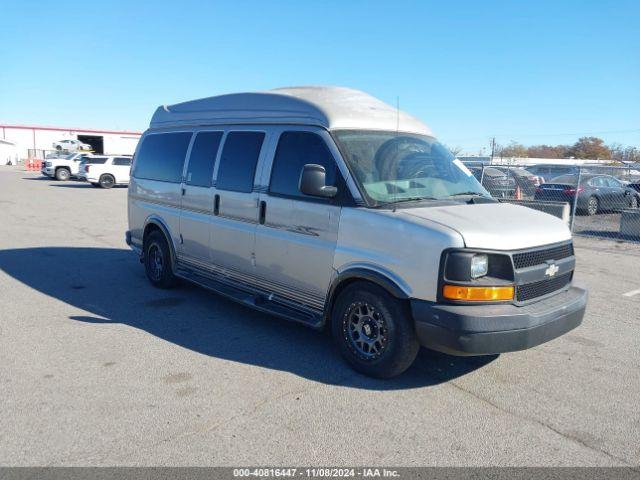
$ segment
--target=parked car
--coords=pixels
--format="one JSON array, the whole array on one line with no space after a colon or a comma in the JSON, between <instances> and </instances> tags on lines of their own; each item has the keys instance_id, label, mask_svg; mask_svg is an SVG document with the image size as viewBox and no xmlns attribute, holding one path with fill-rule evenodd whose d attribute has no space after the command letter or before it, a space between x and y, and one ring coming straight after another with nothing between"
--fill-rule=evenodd
<instances>
[{"instance_id":1,"label":"parked car","mask_svg":"<svg viewBox=\"0 0 640 480\"><path fill-rule=\"evenodd\" d=\"M45 160L53 158L53 159L57 158L61 158L66 156L70 153L66 152L59 151L55 150L57 151L51 151L44 156Z\"/></svg>"},{"instance_id":2,"label":"parked car","mask_svg":"<svg viewBox=\"0 0 640 480\"><path fill-rule=\"evenodd\" d=\"M521 193L526 196L531 197L535 194L536 187L540 185L541 181L539 177L536 176L524 168L520 167L502 166L494 166L492 167L504 173L514 180L516 186L520 188Z\"/></svg>"},{"instance_id":3,"label":"parked car","mask_svg":"<svg viewBox=\"0 0 640 480\"><path fill-rule=\"evenodd\" d=\"M92 150L92 146L86 143L80 142L79 140L71 139L66 139L53 143L53 148L59 151L69 151L67 152L76 151L88 151Z\"/></svg>"},{"instance_id":4,"label":"parked car","mask_svg":"<svg viewBox=\"0 0 640 480\"><path fill-rule=\"evenodd\" d=\"M640 193L640 179L636 180L634 180L630 182L627 186L627 187L632 189L639 193Z\"/></svg>"},{"instance_id":5,"label":"parked car","mask_svg":"<svg viewBox=\"0 0 640 480\"><path fill-rule=\"evenodd\" d=\"M578 174L580 170L580 166L570 165L552 165L541 164L525 168L531 173L539 178L539 184L545 182L562 175Z\"/></svg>"},{"instance_id":6,"label":"parked car","mask_svg":"<svg viewBox=\"0 0 640 480\"><path fill-rule=\"evenodd\" d=\"M500 169L492 166L490 167L484 167L484 172L480 172L482 180L482 184L489 192L493 197L500 198L514 198L517 183L515 177Z\"/></svg>"},{"instance_id":7,"label":"parked car","mask_svg":"<svg viewBox=\"0 0 640 480\"><path fill-rule=\"evenodd\" d=\"M219 96L158 108L136 149L128 195L127 243L140 257L151 285L169 289L181 277L250 307L319 329L330 328L343 357L359 372L383 378L400 374L413 363L420 345L457 355L486 355L529 348L561 335L581 324L588 293L572 283L575 260L569 228L561 220L533 209L495 201L462 163L434 138L429 128L419 120L358 90L334 87L298 87L262 92Z\"/></svg>"},{"instance_id":8,"label":"parked car","mask_svg":"<svg viewBox=\"0 0 640 480\"><path fill-rule=\"evenodd\" d=\"M537 188L535 195L536 200L567 202L573 205L577 201L575 206L578 213L590 215L610 211L617 211L630 208L635 210L640 203L640 194L635 190L625 185L617 179L609 175L581 174L578 186L578 175L566 175L555 178Z\"/></svg>"},{"instance_id":9,"label":"parked car","mask_svg":"<svg viewBox=\"0 0 640 480\"><path fill-rule=\"evenodd\" d=\"M513 198L516 193L516 187L520 187L520 191L523 196L532 197L539 182L538 178L523 168L519 167L495 166L485 166L483 171L483 167L478 165L470 165L465 163L476 179L490 192L493 197L500 198Z\"/></svg>"},{"instance_id":10,"label":"parked car","mask_svg":"<svg viewBox=\"0 0 640 480\"><path fill-rule=\"evenodd\" d=\"M94 186L99 186L103 188L111 188L116 185L128 185L131 163L131 156L100 156L90 158L81 164L79 171L79 178L88 181Z\"/></svg>"},{"instance_id":11,"label":"parked car","mask_svg":"<svg viewBox=\"0 0 640 480\"><path fill-rule=\"evenodd\" d=\"M82 181L87 181L86 174L87 170L86 169L87 164L92 165L98 165L103 164L107 161L107 156L91 156L90 158L86 158L79 164L77 178Z\"/></svg>"},{"instance_id":12,"label":"parked car","mask_svg":"<svg viewBox=\"0 0 640 480\"><path fill-rule=\"evenodd\" d=\"M64 181L68 180L72 177L77 177L78 175L80 163L91 156L90 154L76 152L55 158L47 158L42 164L41 173L46 176L53 177L57 180Z\"/></svg>"}]
</instances>

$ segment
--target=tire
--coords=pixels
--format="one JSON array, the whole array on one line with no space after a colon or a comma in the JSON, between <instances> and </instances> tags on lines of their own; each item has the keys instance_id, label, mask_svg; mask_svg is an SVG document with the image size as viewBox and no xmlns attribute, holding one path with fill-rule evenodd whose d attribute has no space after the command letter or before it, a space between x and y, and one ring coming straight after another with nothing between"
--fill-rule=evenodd
<instances>
[{"instance_id":1,"label":"tire","mask_svg":"<svg viewBox=\"0 0 640 480\"><path fill-rule=\"evenodd\" d=\"M66 168L58 168L55 172L55 176L56 180L61 181L68 181L70 178L70 171Z\"/></svg>"},{"instance_id":2,"label":"tire","mask_svg":"<svg viewBox=\"0 0 640 480\"><path fill-rule=\"evenodd\" d=\"M144 244L144 264L147 277L153 286L162 289L168 289L173 287L176 282L171 263L171 254L169 246L165 237L160 231L157 230L150 233Z\"/></svg>"},{"instance_id":3,"label":"tire","mask_svg":"<svg viewBox=\"0 0 640 480\"><path fill-rule=\"evenodd\" d=\"M632 194L629 204L629 208L632 209L637 209L640 203L637 196L633 195Z\"/></svg>"},{"instance_id":4,"label":"tire","mask_svg":"<svg viewBox=\"0 0 640 480\"><path fill-rule=\"evenodd\" d=\"M356 371L375 378L391 378L399 375L412 365L420 348L407 305L378 286L365 282L356 282L346 287L336 300L332 313L332 331L334 339L343 357Z\"/></svg>"},{"instance_id":5,"label":"tire","mask_svg":"<svg viewBox=\"0 0 640 480\"><path fill-rule=\"evenodd\" d=\"M108 174L103 174L99 179L99 183L100 187L107 189L108 189L112 188L115 184L115 179L112 175Z\"/></svg>"},{"instance_id":6,"label":"tire","mask_svg":"<svg viewBox=\"0 0 640 480\"><path fill-rule=\"evenodd\" d=\"M593 196L592 196L590 197L589 197L587 202L586 213L588 216L592 216L597 214L599 210L599 201L597 197Z\"/></svg>"},{"instance_id":7,"label":"tire","mask_svg":"<svg viewBox=\"0 0 640 480\"><path fill-rule=\"evenodd\" d=\"M59 153L62 149L62 148L59 144L57 147L56 145L56 149Z\"/></svg>"}]
</instances>

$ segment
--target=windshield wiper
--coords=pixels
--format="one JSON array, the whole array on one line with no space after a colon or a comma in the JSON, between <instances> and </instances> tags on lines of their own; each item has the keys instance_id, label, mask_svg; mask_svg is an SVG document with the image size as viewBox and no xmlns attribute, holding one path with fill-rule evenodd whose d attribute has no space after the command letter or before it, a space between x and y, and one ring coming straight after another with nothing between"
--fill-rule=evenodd
<instances>
[{"instance_id":1,"label":"windshield wiper","mask_svg":"<svg viewBox=\"0 0 640 480\"><path fill-rule=\"evenodd\" d=\"M487 196L478 192L473 191L470 191L466 192L460 192L449 195L448 197L463 196L478 196L488 198Z\"/></svg>"},{"instance_id":2,"label":"windshield wiper","mask_svg":"<svg viewBox=\"0 0 640 480\"><path fill-rule=\"evenodd\" d=\"M399 199L392 201L385 202L374 205L374 208L380 208L385 206L394 205L401 203L412 202L424 200L439 200L434 197L425 197L421 196L419 197L407 197Z\"/></svg>"}]
</instances>

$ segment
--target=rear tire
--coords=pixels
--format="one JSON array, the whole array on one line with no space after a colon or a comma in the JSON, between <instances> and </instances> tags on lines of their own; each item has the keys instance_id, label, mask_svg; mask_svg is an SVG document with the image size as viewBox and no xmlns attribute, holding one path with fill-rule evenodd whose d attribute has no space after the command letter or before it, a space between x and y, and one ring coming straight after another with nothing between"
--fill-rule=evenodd
<instances>
[{"instance_id":1,"label":"rear tire","mask_svg":"<svg viewBox=\"0 0 640 480\"><path fill-rule=\"evenodd\" d=\"M150 233L144 244L144 260L145 270L147 277L153 286L164 289L172 288L176 282L171 263L171 252L167 241L165 237L161 232L156 230Z\"/></svg>"},{"instance_id":2,"label":"rear tire","mask_svg":"<svg viewBox=\"0 0 640 480\"><path fill-rule=\"evenodd\" d=\"M107 189L108 189L112 188L115 184L115 179L112 175L108 174L103 174L99 179L99 183L100 187Z\"/></svg>"},{"instance_id":3,"label":"rear tire","mask_svg":"<svg viewBox=\"0 0 640 480\"><path fill-rule=\"evenodd\" d=\"M70 177L70 172L68 169L64 168L58 168L55 173L55 176L56 180L61 181L68 181Z\"/></svg>"},{"instance_id":4,"label":"rear tire","mask_svg":"<svg viewBox=\"0 0 640 480\"><path fill-rule=\"evenodd\" d=\"M629 208L632 209L637 209L640 203L640 202L637 196L633 195L632 194L630 201Z\"/></svg>"},{"instance_id":5,"label":"rear tire","mask_svg":"<svg viewBox=\"0 0 640 480\"><path fill-rule=\"evenodd\" d=\"M599 210L599 201L596 197L592 196L593 197L589 197L587 204L586 213L587 215L592 216L597 214Z\"/></svg>"},{"instance_id":6,"label":"rear tire","mask_svg":"<svg viewBox=\"0 0 640 480\"><path fill-rule=\"evenodd\" d=\"M343 357L356 371L372 377L381 378L390 378L400 375L412 365L420 348L415 332L413 323L406 304L394 297L385 290L367 282L356 282L346 288L337 299L332 312L332 334Z\"/></svg>"}]
</instances>

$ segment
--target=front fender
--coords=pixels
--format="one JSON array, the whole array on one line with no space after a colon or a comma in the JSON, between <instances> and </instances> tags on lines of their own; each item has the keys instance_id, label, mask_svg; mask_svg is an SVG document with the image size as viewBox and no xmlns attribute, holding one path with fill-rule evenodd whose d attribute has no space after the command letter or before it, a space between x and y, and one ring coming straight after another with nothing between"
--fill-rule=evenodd
<instances>
[{"instance_id":1,"label":"front fender","mask_svg":"<svg viewBox=\"0 0 640 480\"><path fill-rule=\"evenodd\" d=\"M379 286L387 291L396 298L405 299L410 298L409 289L407 285L390 272L385 271L372 265L362 264L348 266L337 272L330 285L325 304L324 321L325 324L330 321L330 317L337 294L344 283L355 280L361 280L370 282Z\"/></svg>"},{"instance_id":2,"label":"front fender","mask_svg":"<svg viewBox=\"0 0 640 480\"><path fill-rule=\"evenodd\" d=\"M405 299L411 297L411 289L405 282L392 272L384 269L376 265L364 263L356 263L344 266L337 272L332 284L332 289L330 289L330 294L342 283L347 280L358 279L366 280L376 284L383 288L396 297Z\"/></svg>"}]
</instances>

